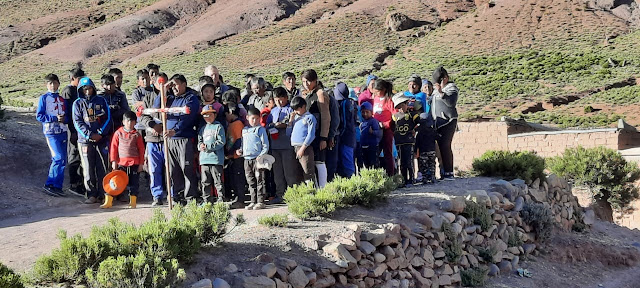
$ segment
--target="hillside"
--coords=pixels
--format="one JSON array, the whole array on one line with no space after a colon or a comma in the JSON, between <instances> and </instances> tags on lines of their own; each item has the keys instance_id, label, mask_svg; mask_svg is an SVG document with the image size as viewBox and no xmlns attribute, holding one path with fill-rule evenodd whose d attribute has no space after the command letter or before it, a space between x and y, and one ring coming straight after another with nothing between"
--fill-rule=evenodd
<instances>
[{"instance_id":1,"label":"hillside","mask_svg":"<svg viewBox=\"0 0 640 288\"><path fill-rule=\"evenodd\" d=\"M41 90L41 78L52 71L60 75L80 61L92 77L97 77L110 67L119 67L125 71L125 91L133 88L135 71L150 62L158 63L167 74L183 73L194 82L206 65L213 64L219 67L227 82L238 85L245 73L255 73L277 83L283 71L290 70L298 73L307 68L315 68L324 82L342 81L359 86L369 72L393 80L397 90L404 90L406 77L414 72L427 77L437 65L445 65L462 91L460 109L464 118L509 116L572 127L607 126L622 116L633 125L640 125L640 118L625 112L638 108L635 102L639 96L636 77L640 77L640 52L637 48L640 34L635 30L640 12L637 1L531 0L526 1L440 0L429 1L409 0L337 0L317 1L295 0L261 0L242 5L235 1L186 1L162 0L131 4L125 1L87 1L76 10L49 8L44 4L11 3L12 10L21 5L23 10L39 9L53 15L33 20L3 11L0 48L7 30L13 29L38 34L43 40L49 32L32 23L47 23L73 13L93 19L97 14L114 15L56 38L28 52L24 49L0 63L0 95L6 104L19 106L30 105ZM415 27L401 32L390 32L385 26L385 16L396 11L414 19ZM106 9L95 9L98 2ZM68 23L74 28L80 24Z\"/></svg>"}]
</instances>

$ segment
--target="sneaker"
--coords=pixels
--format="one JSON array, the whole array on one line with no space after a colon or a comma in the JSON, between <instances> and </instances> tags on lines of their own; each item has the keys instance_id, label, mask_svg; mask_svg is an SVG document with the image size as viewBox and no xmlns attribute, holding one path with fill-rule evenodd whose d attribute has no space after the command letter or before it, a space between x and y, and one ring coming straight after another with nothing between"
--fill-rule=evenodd
<instances>
[{"instance_id":1,"label":"sneaker","mask_svg":"<svg viewBox=\"0 0 640 288\"><path fill-rule=\"evenodd\" d=\"M253 206L256 206L256 203L252 203L244 207L246 210L251 210L255 207Z\"/></svg>"},{"instance_id":2,"label":"sneaker","mask_svg":"<svg viewBox=\"0 0 640 288\"><path fill-rule=\"evenodd\" d=\"M52 188L53 192L57 194L58 194L58 196L62 197L66 196L66 195L62 189L61 188L53 187Z\"/></svg>"},{"instance_id":3,"label":"sneaker","mask_svg":"<svg viewBox=\"0 0 640 288\"><path fill-rule=\"evenodd\" d=\"M53 187L49 185L45 185L43 188L43 192L48 195L51 196L55 197L59 197L60 195L55 192Z\"/></svg>"},{"instance_id":4,"label":"sneaker","mask_svg":"<svg viewBox=\"0 0 640 288\"><path fill-rule=\"evenodd\" d=\"M73 195L81 197L85 197L85 193L86 191L84 187L84 186L77 185L73 185L69 187L68 192L69 192Z\"/></svg>"},{"instance_id":5,"label":"sneaker","mask_svg":"<svg viewBox=\"0 0 640 288\"><path fill-rule=\"evenodd\" d=\"M278 196L273 199L269 201L269 204L282 204L284 202L282 198L279 196Z\"/></svg>"},{"instance_id":6,"label":"sneaker","mask_svg":"<svg viewBox=\"0 0 640 288\"><path fill-rule=\"evenodd\" d=\"M151 205L152 207L161 206L163 205L163 203L162 199L156 198L155 197Z\"/></svg>"},{"instance_id":7,"label":"sneaker","mask_svg":"<svg viewBox=\"0 0 640 288\"><path fill-rule=\"evenodd\" d=\"M241 209L245 207L244 203L243 202L235 201L237 202L233 202L230 204L230 208L233 209Z\"/></svg>"},{"instance_id":8,"label":"sneaker","mask_svg":"<svg viewBox=\"0 0 640 288\"><path fill-rule=\"evenodd\" d=\"M267 206L263 203L258 203L254 205L252 209L254 210L258 210L263 209Z\"/></svg>"},{"instance_id":9,"label":"sneaker","mask_svg":"<svg viewBox=\"0 0 640 288\"><path fill-rule=\"evenodd\" d=\"M454 181L455 179L453 175L454 174L448 174L450 175L445 175L443 178L444 181Z\"/></svg>"},{"instance_id":10,"label":"sneaker","mask_svg":"<svg viewBox=\"0 0 640 288\"><path fill-rule=\"evenodd\" d=\"M98 203L98 199L97 198L92 196L93 197L89 197L86 201L85 199L84 204L93 204Z\"/></svg>"}]
</instances>

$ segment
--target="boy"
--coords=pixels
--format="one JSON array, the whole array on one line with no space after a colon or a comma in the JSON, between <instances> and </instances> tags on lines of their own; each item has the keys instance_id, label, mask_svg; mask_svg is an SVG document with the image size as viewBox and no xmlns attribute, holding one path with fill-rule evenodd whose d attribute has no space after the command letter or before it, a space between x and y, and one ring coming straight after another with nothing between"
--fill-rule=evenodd
<instances>
[{"instance_id":1,"label":"boy","mask_svg":"<svg viewBox=\"0 0 640 288\"><path fill-rule=\"evenodd\" d=\"M226 130L226 125L225 116L223 112L223 104L219 103L215 93L216 88L213 84L209 83L204 83L206 84L201 85L201 94L202 98L201 109L210 104L216 111L216 119ZM201 125L202 126L206 125L205 119L203 119ZM211 77L205 76L203 76L209 78Z\"/></svg>"},{"instance_id":2,"label":"boy","mask_svg":"<svg viewBox=\"0 0 640 288\"><path fill-rule=\"evenodd\" d=\"M413 148L415 141L414 134L414 130L419 117L418 114L410 113L408 105L411 99L402 93L397 93L392 99L394 107L398 112L391 116L395 123L395 127L394 138L400 158L400 173L404 179L404 186L411 184L413 184L414 171L413 170Z\"/></svg>"},{"instance_id":3,"label":"boy","mask_svg":"<svg viewBox=\"0 0 640 288\"><path fill-rule=\"evenodd\" d=\"M152 98L151 103L153 103L153 98L156 94L154 90L151 85L151 81L148 70L142 69L137 71L137 88L133 92L131 98L134 104L134 111L141 115L144 108L144 102L145 98L150 97ZM146 140L146 133L145 128L140 118L139 118L135 127L141 134Z\"/></svg>"},{"instance_id":4,"label":"boy","mask_svg":"<svg viewBox=\"0 0 640 288\"><path fill-rule=\"evenodd\" d=\"M288 101L291 101L294 97L298 96L302 96L300 91L296 86L296 77L294 73L290 72L285 72L282 76L283 87L287 93Z\"/></svg>"},{"instance_id":5,"label":"boy","mask_svg":"<svg viewBox=\"0 0 640 288\"><path fill-rule=\"evenodd\" d=\"M409 97L410 101L408 105L409 106L408 110L411 111L419 109L418 107L414 107L416 102L418 102L418 106L425 105L427 96L427 94L421 91L422 83L422 79L417 74L413 74L409 77L408 84L408 90L404 92L404 96Z\"/></svg>"},{"instance_id":6,"label":"boy","mask_svg":"<svg viewBox=\"0 0 640 288\"><path fill-rule=\"evenodd\" d=\"M164 151L162 133L162 125L157 125L161 122L159 113L155 113L151 115L142 114L140 118L141 125L145 131L145 137L150 189L153 196L152 206L163 205L165 180L163 171L164 167ZM155 91L151 94L145 94L142 100L142 104L138 109L152 108L157 98L161 98ZM168 77L163 73L159 74L155 80L162 79L167 83ZM156 83L154 87L159 87L160 84Z\"/></svg>"},{"instance_id":7,"label":"boy","mask_svg":"<svg viewBox=\"0 0 640 288\"><path fill-rule=\"evenodd\" d=\"M435 127L435 123L431 114L430 107L430 96L433 92L433 85L429 80L425 79L422 82L422 91L427 95L427 99L421 108L420 121L419 125L416 129L416 153L418 157L418 169L422 177L423 184L432 184L436 183L436 165L437 147L435 141L437 134Z\"/></svg>"},{"instance_id":8,"label":"boy","mask_svg":"<svg viewBox=\"0 0 640 288\"><path fill-rule=\"evenodd\" d=\"M271 142L270 144L272 156L275 158L272 169L274 177L276 196L270 203L277 204L282 203L282 198L287 188L296 184L300 181L300 175L297 162L294 151L291 144L290 138L286 133L286 129L288 125L290 116L293 112L288 100L288 95L285 88L279 87L274 89L275 102L277 106L272 109L268 118L266 127L270 135Z\"/></svg>"},{"instance_id":9,"label":"boy","mask_svg":"<svg viewBox=\"0 0 640 288\"><path fill-rule=\"evenodd\" d=\"M202 202L205 203L209 201L209 197L213 191L214 185L218 196L217 201L222 201L225 191L222 179L224 160L224 147L226 143L224 128L216 119L218 111L211 105L205 105L202 110L201 114L207 124L199 129L198 138L198 143L199 157L201 172L202 198Z\"/></svg>"},{"instance_id":10,"label":"boy","mask_svg":"<svg viewBox=\"0 0 640 288\"><path fill-rule=\"evenodd\" d=\"M112 132L122 126L122 122L124 113L130 110L125 94L117 89L117 84L112 75L106 74L101 77L101 83L104 90L100 96L107 100L112 119L111 126L112 124L111 130Z\"/></svg>"},{"instance_id":11,"label":"boy","mask_svg":"<svg viewBox=\"0 0 640 288\"><path fill-rule=\"evenodd\" d=\"M244 159L235 153L236 151L242 147L242 131L245 126L239 117L239 108L232 102L231 102L225 106L225 116L228 123L228 129L226 134L227 138L225 151L226 151L225 157L228 161L226 173L228 177L226 177L228 185L227 193L227 197L230 198L232 190L235 195L235 202L234 200L230 208L240 208L244 207L244 203L246 191L246 178L244 174Z\"/></svg>"},{"instance_id":12,"label":"boy","mask_svg":"<svg viewBox=\"0 0 640 288\"><path fill-rule=\"evenodd\" d=\"M318 186L315 179L315 170L314 151L311 145L315 138L317 126L317 122L315 117L311 113L307 111L307 104L305 99L301 97L294 97L291 104L291 108L295 111L290 116L289 122L287 130L287 134L291 136L291 146L293 146L298 160L303 170L303 179L306 183L310 181L315 183L316 187Z\"/></svg>"},{"instance_id":13,"label":"boy","mask_svg":"<svg viewBox=\"0 0 640 288\"><path fill-rule=\"evenodd\" d=\"M102 97L97 95L95 87L92 81L88 77L84 77L79 81L78 92L78 98L73 104L73 122L78 132L78 146L82 163L84 177L85 187L87 191L87 199L84 204L93 204L98 202L99 192L103 190L98 181L102 180L106 174L108 159L107 151L108 141L106 136L110 134L111 120L111 116L107 101Z\"/></svg>"},{"instance_id":14,"label":"boy","mask_svg":"<svg viewBox=\"0 0 640 288\"><path fill-rule=\"evenodd\" d=\"M267 134L265 128L260 125L260 112L256 107L249 109L247 117L250 127L245 127L242 131L242 149L237 149L236 154L245 158L244 165L245 172L250 191L251 203L244 209L251 210L265 209L264 198L266 193L265 180L265 174L264 169L257 168L257 158L266 154L269 150L269 144Z\"/></svg>"},{"instance_id":15,"label":"boy","mask_svg":"<svg viewBox=\"0 0 640 288\"><path fill-rule=\"evenodd\" d=\"M118 68L111 68L110 70L109 68L108 74L112 76L114 78L115 82L115 89L118 91L122 91L121 88L123 80L123 72Z\"/></svg>"},{"instance_id":16,"label":"boy","mask_svg":"<svg viewBox=\"0 0 640 288\"><path fill-rule=\"evenodd\" d=\"M383 132L379 122L373 116L373 108L371 103L365 101L361 105L361 112L363 120L360 125L360 139L362 150L363 165L367 168L373 168L377 167L378 155L378 145L381 141Z\"/></svg>"},{"instance_id":17,"label":"boy","mask_svg":"<svg viewBox=\"0 0 640 288\"><path fill-rule=\"evenodd\" d=\"M72 115L72 109L73 103L78 97L78 91L77 87L81 78L85 76L85 72L81 68L77 67L69 71L70 84L63 89L60 95L65 101L65 106L67 110L65 122L67 126L69 137L67 148L67 164L69 176L69 192L84 197L86 192L84 187L83 170L81 163L80 154L78 148L78 132L73 124Z\"/></svg>"},{"instance_id":18,"label":"boy","mask_svg":"<svg viewBox=\"0 0 640 288\"><path fill-rule=\"evenodd\" d=\"M149 71L149 75L151 80L151 86L155 88L157 88L155 83L157 82L157 76L160 75L160 66L153 63L148 63L145 69Z\"/></svg>"},{"instance_id":19,"label":"boy","mask_svg":"<svg viewBox=\"0 0 640 288\"><path fill-rule=\"evenodd\" d=\"M135 128L137 117L135 113L131 111L126 111L123 116L123 126L118 129L112 136L110 148L110 157L112 170L120 169L126 172L129 179L128 188L130 197L129 202L129 208L133 209L136 208L137 198L139 186L139 173L143 171L144 155L145 149L141 134ZM108 208L112 207L113 197L106 194L104 204L99 208Z\"/></svg>"},{"instance_id":20,"label":"boy","mask_svg":"<svg viewBox=\"0 0 640 288\"><path fill-rule=\"evenodd\" d=\"M43 124L43 132L45 136L51 153L52 159L47 180L44 186L44 192L49 195L54 196L65 196L62 189L64 180L64 170L66 165L67 155L67 128L65 124L66 110L65 101L58 93L58 89L60 85L59 78L54 74L50 74L45 77L48 92L41 96L39 100L36 116L37 120Z\"/></svg>"},{"instance_id":21,"label":"boy","mask_svg":"<svg viewBox=\"0 0 640 288\"><path fill-rule=\"evenodd\" d=\"M338 151L339 158L337 170L337 174L343 177L348 178L352 176L355 172L355 167L354 150L356 146L355 123L355 113L351 105L350 92L346 84L342 82L338 82L334 90L334 95L338 103L340 122L338 129L339 140L337 141L338 145L335 149L339 150Z\"/></svg>"}]
</instances>

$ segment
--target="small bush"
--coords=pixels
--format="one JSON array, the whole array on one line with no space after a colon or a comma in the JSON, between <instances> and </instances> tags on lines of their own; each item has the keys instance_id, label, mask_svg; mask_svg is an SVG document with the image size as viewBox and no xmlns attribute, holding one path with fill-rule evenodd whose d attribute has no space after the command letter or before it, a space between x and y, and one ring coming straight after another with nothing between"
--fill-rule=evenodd
<instances>
[{"instance_id":1,"label":"small bush","mask_svg":"<svg viewBox=\"0 0 640 288\"><path fill-rule=\"evenodd\" d=\"M474 159L472 165L473 169L484 176L497 177L502 177L510 180L518 178L528 181L532 181L538 178L544 179L545 160L533 152L525 151L520 152L500 151L495 151L491 150L486 152L479 158Z\"/></svg>"},{"instance_id":2,"label":"small bush","mask_svg":"<svg viewBox=\"0 0 640 288\"><path fill-rule=\"evenodd\" d=\"M550 208L541 203L528 203L522 208L524 209L520 212L523 221L528 225L531 226L536 235L539 242L543 242L549 239L551 235L553 229L554 223L552 212Z\"/></svg>"},{"instance_id":3,"label":"small bush","mask_svg":"<svg viewBox=\"0 0 640 288\"><path fill-rule=\"evenodd\" d=\"M449 244L445 245L445 249L444 250L446 257L450 264L451 263L457 263L460 259L464 252L460 243L457 239L456 240L450 241Z\"/></svg>"},{"instance_id":4,"label":"small bush","mask_svg":"<svg viewBox=\"0 0 640 288\"><path fill-rule=\"evenodd\" d=\"M488 263L492 263L493 261L493 257L496 255L497 251L495 247L491 246L487 247L484 247L478 248L479 255L481 259Z\"/></svg>"},{"instance_id":5,"label":"small bush","mask_svg":"<svg viewBox=\"0 0 640 288\"><path fill-rule=\"evenodd\" d=\"M273 214L275 215L263 216L257 219L259 224L271 227L286 227L288 224L288 215L286 214Z\"/></svg>"},{"instance_id":6,"label":"small bush","mask_svg":"<svg viewBox=\"0 0 640 288\"><path fill-rule=\"evenodd\" d=\"M461 271L461 285L464 287L477 287L484 286L485 282L486 282L487 276L489 269L480 267L476 267L474 268Z\"/></svg>"},{"instance_id":7,"label":"small bush","mask_svg":"<svg viewBox=\"0 0 640 288\"><path fill-rule=\"evenodd\" d=\"M518 234L518 233L517 229L514 228L513 232L509 233L508 243L508 247L518 247L522 245L524 243Z\"/></svg>"},{"instance_id":8,"label":"small bush","mask_svg":"<svg viewBox=\"0 0 640 288\"><path fill-rule=\"evenodd\" d=\"M480 226L483 231L487 231L493 224L493 221L489 212L489 211L484 204L479 204L475 202L471 201L466 201L465 207L462 213L462 215L468 219L473 219L473 223Z\"/></svg>"},{"instance_id":9,"label":"small bush","mask_svg":"<svg viewBox=\"0 0 640 288\"><path fill-rule=\"evenodd\" d=\"M228 207L223 203L198 206L194 201L184 207L178 206L173 210L171 219L167 219L161 210L155 210L152 218L138 227L120 221L116 218L111 219L103 226L93 227L89 236L85 238L78 234L68 238L65 231L60 231L58 236L61 242L60 248L53 250L51 254L40 257L34 267L35 282L59 282L88 283L97 287L158 287L175 286L165 283L173 283L182 277L177 262L189 262L201 246L220 241L226 231L226 227L231 218ZM106 268L118 266L124 269L111 283L110 277L116 277ZM129 271L132 266L143 270L137 271Z\"/></svg>"},{"instance_id":10,"label":"small bush","mask_svg":"<svg viewBox=\"0 0 640 288\"><path fill-rule=\"evenodd\" d=\"M588 187L594 199L599 200L606 200L615 209L619 210L628 205L632 201L638 198L638 189L632 183L640 178L640 170L636 163L628 162L615 150L604 147L599 147L587 149L580 147L568 149L560 156L549 159L549 169L554 173L562 177L569 178L579 185L584 185Z\"/></svg>"},{"instance_id":11,"label":"small bush","mask_svg":"<svg viewBox=\"0 0 640 288\"><path fill-rule=\"evenodd\" d=\"M21 280L20 276L16 274L13 270L4 265L5 264L0 263L0 287L15 288L22 288L24 287L21 281Z\"/></svg>"},{"instance_id":12,"label":"small bush","mask_svg":"<svg viewBox=\"0 0 640 288\"><path fill-rule=\"evenodd\" d=\"M330 216L335 210L353 205L362 205L366 207L372 207L374 204L387 198L390 192L396 188L398 183L396 178L387 177L383 169L362 169L359 174L347 179L347 178L338 177L321 189L316 190L312 183L304 183L288 188L284 196L285 201L287 202L289 211L295 216L301 219L307 219L319 216Z\"/></svg>"},{"instance_id":13,"label":"small bush","mask_svg":"<svg viewBox=\"0 0 640 288\"><path fill-rule=\"evenodd\" d=\"M584 107L584 113L590 113L594 112L594 108L590 105L588 105Z\"/></svg>"}]
</instances>

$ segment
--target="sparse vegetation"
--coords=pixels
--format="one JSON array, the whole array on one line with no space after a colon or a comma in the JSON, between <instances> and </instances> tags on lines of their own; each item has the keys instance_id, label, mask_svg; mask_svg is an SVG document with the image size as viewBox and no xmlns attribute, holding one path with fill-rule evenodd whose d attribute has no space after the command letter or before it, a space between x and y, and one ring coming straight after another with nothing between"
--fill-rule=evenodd
<instances>
[{"instance_id":1,"label":"sparse vegetation","mask_svg":"<svg viewBox=\"0 0 640 288\"><path fill-rule=\"evenodd\" d=\"M493 224L493 221L490 214L488 210L484 204L480 204L472 201L466 201L465 207L462 213L462 215L468 219L473 219L473 223L480 226L483 231L487 231Z\"/></svg>"},{"instance_id":2,"label":"sparse vegetation","mask_svg":"<svg viewBox=\"0 0 640 288\"><path fill-rule=\"evenodd\" d=\"M335 178L332 182L327 184L324 188L316 190L312 183L304 183L288 188L284 196L285 201L287 202L289 211L295 216L301 219L307 219L318 216L330 216L336 209L346 207L352 205L361 205L369 207L378 202L386 199L390 192L396 188L398 184L398 177L387 177L383 169L362 169L359 175L355 175L348 179L340 177Z\"/></svg>"},{"instance_id":3,"label":"sparse vegetation","mask_svg":"<svg viewBox=\"0 0 640 288\"><path fill-rule=\"evenodd\" d=\"M5 288L23 288L24 286L21 281L21 277L17 274L11 269L4 265L5 264L0 263L0 287Z\"/></svg>"},{"instance_id":4,"label":"sparse vegetation","mask_svg":"<svg viewBox=\"0 0 640 288\"><path fill-rule=\"evenodd\" d=\"M482 176L503 177L510 180L518 178L528 181L532 181L538 178L544 178L545 160L534 152L524 151L518 152L490 150L486 152L479 158L474 159L472 165L474 170L478 171Z\"/></svg>"},{"instance_id":5,"label":"sparse vegetation","mask_svg":"<svg viewBox=\"0 0 640 288\"><path fill-rule=\"evenodd\" d=\"M561 156L551 158L548 162L550 171L560 176L571 179L578 185L584 185L588 187L594 199L607 201L614 209L622 209L635 199L638 199L638 189L633 183L640 178L640 170L636 163L627 162L618 152L612 149L603 146L589 149L581 147L567 149Z\"/></svg>"},{"instance_id":6,"label":"sparse vegetation","mask_svg":"<svg viewBox=\"0 0 640 288\"><path fill-rule=\"evenodd\" d=\"M552 212L550 208L541 203L526 203L523 209L520 213L523 221L528 225L531 226L536 235L538 241L542 243L549 239L551 235L554 225L554 221Z\"/></svg>"},{"instance_id":7,"label":"sparse vegetation","mask_svg":"<svg viewBox=\"0 0 640 288\"><path fill-rule=\"evenodd\" d=\"M519 235L516 227L513 227L514 230L510 233L509 234L508 243L508 247L518 247L522 245L523 243L523 242Z\"/></svg>"},{"instance_id":8,"label":"sparse vegetation","mask_svg":"<svg viewBox=\"0 0 640 288\"><path fill-rule=\"evenodd\" d=\"M494 255L496 255L497 251L495 247L491 246L487 246L489 247L481 247L477 248L477 249L479 253L480 259L488 263L492 263Z\"/></svg>"},{"instance_id":9,"label":"sparse vegetation","mask_svg":"<svg viewBox=\"0 0 640 288\"><path fill-rule=\"evenodd\" d=\"M488 270L487 268L479 267L475 267L470 269L464 270L461 273L461 285L464 287L477 287L484 286L486 281Z\"/></svg>"},{"instance_id":10,"label":"sparse vegetation","mask_svg":"<svg viewBox=\"0 0 640 288\"><path fill-rule=\"evenodd\" d=\"M288 226L288 222L289 222L287 214L275 214L273 215L263 216L258 218L258 223L265 226L272 227L284 227Z\"/></svg>"}]
</instances>

